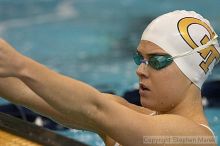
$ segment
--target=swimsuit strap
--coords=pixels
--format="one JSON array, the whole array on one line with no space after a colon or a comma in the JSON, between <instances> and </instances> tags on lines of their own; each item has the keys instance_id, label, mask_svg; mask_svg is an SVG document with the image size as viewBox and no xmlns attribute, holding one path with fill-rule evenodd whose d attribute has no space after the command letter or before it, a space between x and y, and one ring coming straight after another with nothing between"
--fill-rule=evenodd
<instances>
[{"instance_id":1,"label":"swimsuit strap","mask_svg":"<svg viewBox=\"0 0 220 146\"><path fill-rule=\"evenodd\" d=\"M114 146L120 146L120 144L116 142Z\"/></svg>"},{"instance_id":2,"label":"swimsuit strap","mask_svg":"<svg viewBox=\"0 0 220 146\"><path fill-rule=\"evenodd\" d=\"M215 137L215 135L212 129L208 126L203 124L198 124L206 128L211 132L214 137Z\"/></svg>"},{"instance_id":3,"label":"swimsuit strap","mask_svg":"<svg viewBox=\"0 0 220 146\"><path fill-rule=\"evenodd\" d=\"M155 111L150 114L148 115L153 116L157 114L158 113Z\"/></svg>"}]
</instances>

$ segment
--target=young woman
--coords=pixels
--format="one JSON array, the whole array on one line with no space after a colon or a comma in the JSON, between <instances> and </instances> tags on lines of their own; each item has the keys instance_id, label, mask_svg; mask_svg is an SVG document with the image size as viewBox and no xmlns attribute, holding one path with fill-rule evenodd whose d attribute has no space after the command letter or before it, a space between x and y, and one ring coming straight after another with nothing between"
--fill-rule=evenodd
<instances>
[{"instance_id":1,"label":"young woman","mask_svg":"<svg viewBox=\"0 0 220 146\"><path fill-rule=\"evenodd\" d=\"M139 89L142 107L140 107L130 104L121 98L110 94L102 93L85 83L62 75L55 72L35 61L19 53L4 40L0 40L0 79L0 95L5 98L13 102L27 107L33 110L49 117L65 125L73 128L90 130L98 133L103 139L107 146L122 145L126 146L167 145L192 145L196 144L209 146L214 145L214 134L208 125L207 119L204 115L201 99L201 86L219 59L219 46L217 40L217 36L209 22L200 15L191 11L175 11L163 15L157 18L148 25L143 34L134 59L136 64L139 65L136 72L139 78L140 89Z\"/></svg>"}]
</instances>

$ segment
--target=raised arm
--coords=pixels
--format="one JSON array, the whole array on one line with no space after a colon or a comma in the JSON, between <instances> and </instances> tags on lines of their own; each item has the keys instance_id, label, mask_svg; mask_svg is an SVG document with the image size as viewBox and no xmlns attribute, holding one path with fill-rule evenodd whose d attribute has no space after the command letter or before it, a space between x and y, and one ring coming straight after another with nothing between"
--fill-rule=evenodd
<instances>
[{"instance_id":1,"label":"raised arm","mask_svg":"<svg viewBox=\"0 0 220 146\"><path fill-rule=\"evenodd\" d=\"M87 124L82 125L82 123L80 123L76 120L62 113L61 113L52 107L34 92L29 88L20 80L16 78L12 77L8 77L10 78L0 78L0 96L6 99L15 104L24 106L40 114L50 118L55 121L61 124L70 128L82 129L87 130L93 131L99 133L98 129L94 129L92 128Z\"/></svg>"}]
</instances>

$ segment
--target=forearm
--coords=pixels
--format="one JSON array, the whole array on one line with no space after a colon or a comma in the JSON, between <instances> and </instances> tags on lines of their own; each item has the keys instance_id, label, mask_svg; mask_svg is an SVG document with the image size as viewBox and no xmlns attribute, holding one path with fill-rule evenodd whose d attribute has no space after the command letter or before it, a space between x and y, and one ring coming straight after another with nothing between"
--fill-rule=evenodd
<instances>
[{"instance_id":1,"label":"forearm","mask_svg":"<svg viewBox=\"0 0 220 146\"><path fill-rule=\"evenodd\" d=\"M26 63L22 64L22 68L19 72L17 77L21 79L24 83L53 107L61 112L67 114L71 113L71 115L76 114L83 114L94 109L97 103L97 97L99 96L100 92L88 85L79 81L75 80L59 74L55 72L50 70L44 66L26 57L25 56L24 62Z\"/></svg>"},{"instance_id":2,"label":"forearm","mask_svg":"<svg viewBox=\"0 0 220 146\"><path fill-rule=\"evenodd\" d=\"M25 85L22 81L13 77L8 77L10 78L0 78L0 96L15 104L24 106L40 114L48 117L57 121L62 121L60 120L64 119L65 115L63 115L54 109L49 105L42 99Z\"/></svg>"}]
</instances>

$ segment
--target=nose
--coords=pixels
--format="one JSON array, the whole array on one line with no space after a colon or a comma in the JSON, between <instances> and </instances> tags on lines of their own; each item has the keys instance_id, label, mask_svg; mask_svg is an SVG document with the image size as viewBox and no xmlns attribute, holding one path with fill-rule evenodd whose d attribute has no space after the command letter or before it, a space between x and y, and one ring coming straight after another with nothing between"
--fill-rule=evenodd
<instances>
[{"instance_id":1,"label":"nose","mask_svg":"<svg viewBox=\"0 0 220 146\"><path fill-rule=\"evenodd\" d=\"M136 71L137 76L142 77L148 77L148 68L147 70L148 66L147 68L148 65L143 63L141 63L138 67Z\"/></svg>"}]
</instances>

